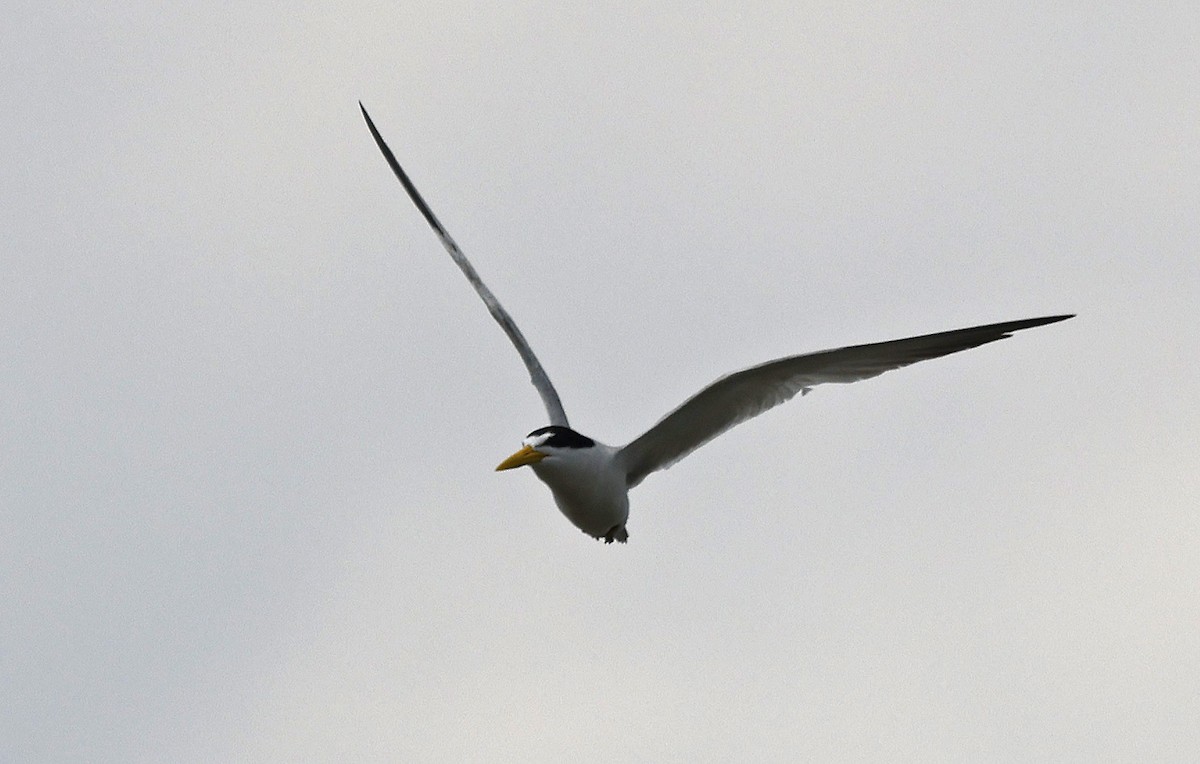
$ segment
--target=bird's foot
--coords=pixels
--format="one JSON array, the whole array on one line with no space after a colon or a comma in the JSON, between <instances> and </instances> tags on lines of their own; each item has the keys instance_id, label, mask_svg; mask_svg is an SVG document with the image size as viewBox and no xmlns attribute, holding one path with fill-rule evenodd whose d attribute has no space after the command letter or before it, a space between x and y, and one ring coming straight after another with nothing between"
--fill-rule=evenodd
<instances>
[{"instance_id":1,"label":"bird's foot","mask_svg":"<svg viewBox=\"0 0 1200 764\"><path fill-rule=\"evenodd\" d=\"M610 544L616 541L620 543L626 543L628 539L628 533L623 525L621 526L615 526L607 532L603 538L606 544Z\"/></svg>"}]
</instances>

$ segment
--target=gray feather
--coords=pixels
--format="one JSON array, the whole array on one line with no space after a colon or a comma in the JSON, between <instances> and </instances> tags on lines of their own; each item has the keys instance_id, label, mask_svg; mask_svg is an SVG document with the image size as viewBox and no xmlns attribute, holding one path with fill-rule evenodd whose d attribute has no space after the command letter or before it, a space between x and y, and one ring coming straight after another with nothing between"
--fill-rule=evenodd
<instances>
[{"instance_id":1,"label":"gray feather","mask_svg":"<svg viewBox=\"0 0 1200 764\"><path fill-rule=\"evenodd\" d=\"M550 380L527 341L511 317L482 280L475 269L431 210L413 184L376 128L365 108L360 101L360 108L376 144L415 205L438 236L445 248L482 300L490 313L506 334L518 352L530 375L531 382L540 395L550 420L550 424L568 427L568 420L558 395Z\"/></svg>"},{"instance_id":2,"label":"gray feather","mask_svg":"<svg viewBox=\"0 0 1200 764\"><path fill-rule=\"evenodd\" d=\"M722 377L675 409L645 433L621 449L616 457L626 471L628 487L636 486L651 472L664 469L727 430L820 384L853 382L876 376L889 370L968 349L1009 337L1012 332L1064 320L1073 316L1059 315L986 325L890 341L839 348L779 359Z\"/></svg>"}]
</instances>

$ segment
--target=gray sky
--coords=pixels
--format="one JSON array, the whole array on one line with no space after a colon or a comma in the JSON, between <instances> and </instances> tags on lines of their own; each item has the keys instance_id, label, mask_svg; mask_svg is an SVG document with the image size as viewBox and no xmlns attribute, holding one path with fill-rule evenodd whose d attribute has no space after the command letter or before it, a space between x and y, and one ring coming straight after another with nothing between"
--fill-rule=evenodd
<instances>
[{"instance_id":1,"label":"gray sky","mask_svg":"<svg viewBox=\"0 0 1200 764\"><path fill-rule=\"evenodd\" d=\"M1200 367L1200 98L1200 13L1193 4L852 4L623 4L600 11L562 11L557 4L343 4L292 9L125 3L120 9L23 1L5 13L0 208L2 228L0 407L0 760L28 762L880 760L894 761L1195 760L1200 719ZM360 97L437 212L539 351L578 430L621 444L718 375L780 355L1050 313L1077 312L1080 318L852 386L829 386L740 427L634 491L629 545L604 547L571 527L530 472L491 472L545 416L519 360L385 167L357 112Z\"/></svg>"}]
</instances>

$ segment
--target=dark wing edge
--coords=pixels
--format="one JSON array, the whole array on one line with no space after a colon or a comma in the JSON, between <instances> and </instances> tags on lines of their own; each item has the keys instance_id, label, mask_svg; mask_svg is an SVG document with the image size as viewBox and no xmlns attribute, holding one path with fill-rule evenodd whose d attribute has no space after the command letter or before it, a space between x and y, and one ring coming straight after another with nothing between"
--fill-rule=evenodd
<instances>
[{"instance_id":1,"label":"dark wing edge","mask_svg":"<svg viewBox=\"0 0 1200 764\"><path fill-rule=\"evenodd\" d=\"M504 331L518 352L530 375L531 382L541 397L552 425L569 426L567 417L557 392L527 341L511 317L479 276L477 272L429 207L397 160L379 132L361 101L359 106L370 132L383 156L417 208L437 235L455 263L464 274L486 306L491 315Z\"/></svg>"},{"instance_id":2,"label":"dark wing edge","mask_svg":"<svg viewBox=\"0 0 1200 764\"><path fill-rule=\"evenodd\" d=\"M618 452L617 458L626 471L628 487L636 486L651 472L664 469L727 430L792 398L798 393L807 393L811 387L826 383L849 383L873 377L893 369L958 352L1010 337L1014 332L1073 318L1072 314L1010 321L869 344L844 347L778 359L722 377L692 397Z\"/></svg>"}]
</instances>

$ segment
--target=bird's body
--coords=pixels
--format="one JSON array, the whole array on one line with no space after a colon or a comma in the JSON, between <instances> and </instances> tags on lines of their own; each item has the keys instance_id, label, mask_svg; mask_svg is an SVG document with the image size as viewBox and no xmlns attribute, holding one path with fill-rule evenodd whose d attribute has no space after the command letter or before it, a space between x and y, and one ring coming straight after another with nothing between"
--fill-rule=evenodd
<instances>
[{"instance_id":1,"label":"bird's body","mask_svg":"<svg viewBox=\"0 0 1200 764\"><path fill-rule=\"evenodd\" d=\"M593 538L624 542L629 538L625 527L629 513L627 473L618 463L619 449L592 440L591 445L579 448L554 449L544 445L540 448L548 456L530 465L536 476L550 488L556 504L564 516L579 529Z\"/></svg>"},{"instance_id":2,"label":"bird's body","mask_svg":"<svg viewBox=\"0 0 1200 764\"><path fill-rule=\"evenodd\" d=\"M376 143L412 200L517 349L546 408L551 424L527 434L521 449L498 465L497 471L527 466L549 487L560 510L579 529L598 540L626 542L630 490L653 471L664 469L730 428L820 384L860 381L899 367L969 349L1009 337L1014 332L1067 319L1072 315L1057 315L990 324L889 341L838 348L782 358L724 376L696 394L640 436L622 447L607 446L571 429L556 390L511 317L491 293L407 177L363 107L362 112Z\"/></svg>"}]
</instances>

